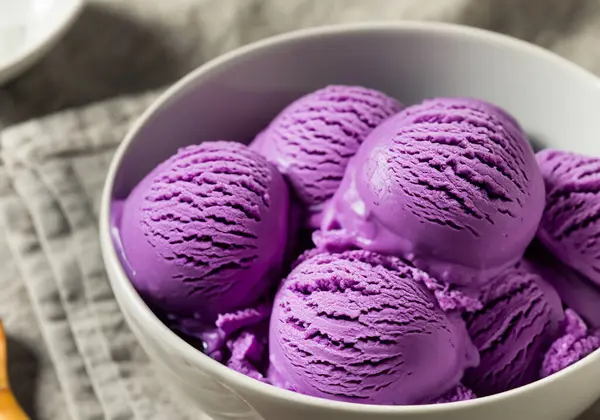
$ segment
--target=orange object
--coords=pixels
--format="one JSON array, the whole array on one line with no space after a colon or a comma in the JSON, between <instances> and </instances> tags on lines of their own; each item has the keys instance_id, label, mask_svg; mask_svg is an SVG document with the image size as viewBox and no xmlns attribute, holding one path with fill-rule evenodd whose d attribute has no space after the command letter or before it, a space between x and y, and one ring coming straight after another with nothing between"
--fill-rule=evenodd
<instances>
[{"instance_id":1,"label":"orange object","mask_svg":"<svg viewBox=\"0 0 600 420\"><path fill-rule=\"evenodd\" d=\"M7 350L6 337L1 320L0 321L0 420L29 420L29 417L25 413L18 403L11 390L10 387L7 369Z\"/></svg>"}]
</instances>

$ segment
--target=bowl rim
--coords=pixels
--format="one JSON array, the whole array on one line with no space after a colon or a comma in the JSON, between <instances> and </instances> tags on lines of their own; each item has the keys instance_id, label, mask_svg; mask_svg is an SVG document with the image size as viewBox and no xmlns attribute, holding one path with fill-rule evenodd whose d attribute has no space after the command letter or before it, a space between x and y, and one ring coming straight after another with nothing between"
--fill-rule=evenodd
<instances>
[{"instance_id":1,"label":"bowl rim","mask_svg":"<svg viewBox=\"0 0 600 420\"><path fill-rule=\"evenodd\" d=\"M343 402L310 396L283 389L252 379L221 364L196 349L179 337L160 321L144 302L129 280L120 262L111 237L110 210L115 178L127 150L142 128L159 112L174 101L192 85L226 65L247 55L278 45L310 38L372 32L425 33L451 36L486 43L536 56L550 65L560 66L598 90L600 96L600 79L590 72L570 61L542 47L505 35L486 30L452 23L403 21L399 22L368 22L330 25L297 30L267 38L230 51L211 60L192 71L175 83L159 96L132 125L116 151L109 166L101 198L100 213L100 239L105 265L114 267L116 275L108 275L112 288L119 288L138 318L175 352L180 354L191 363L201 366L221 384L237 395L239 395L222 381L286 402L304 405L315 409L319 408L366 414L429 414L462 410L498 402L543 388L564 377L576 374L591 365L600 362L600 349L590 355L557 373L524 386L490 396L447 404L432 404L408 406L388 405L377 405Z\"/></svg>"},{"instance_id":2,"label":"bowl rim","mask_svg":"<svg viewBox=\"0 0 600 420\"><path fill-rule=\"evenodd\" d=\"M8 82L30 67L53 47L75 22L82 12L85 6L84 0L71 0L71 2L66 4L58 18L53 22L52 29L45 36L35 38L33 42L28 43L14 55L4 62L0 62L0 85ZM54 3L53 8L60 7Z\"/></svg>"}]
</instances>

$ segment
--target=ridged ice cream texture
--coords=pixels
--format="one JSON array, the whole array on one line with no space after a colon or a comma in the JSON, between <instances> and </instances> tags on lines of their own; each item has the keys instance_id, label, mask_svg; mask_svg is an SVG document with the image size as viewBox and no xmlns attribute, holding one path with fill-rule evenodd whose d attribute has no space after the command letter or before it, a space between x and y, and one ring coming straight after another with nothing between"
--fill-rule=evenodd
<instances>
[{"instance_id":1,"label":"ridged ice cream texture","mask_svg":"<svg viewBox=\"0 0 600 420\"><path fill-rule=\"evenodd\" d=\"M590 330L585 323L577 313L567 308L563 335L553 343L544 358L540 374L540 377L546 377L558 372L579 361L600 348L600 330Z\"/></svg>"},{"instance_id":2,"label":"ridged ice cream texture","mask_svg":"<svg viewBox=\"0 0 600 420\"><path fill-rule=\"evenodd\" d=\"M349 251L341 254L316 254L300 262L283 282L276 296L270 326L270 363L269 378L274 384L305 394L337 400L370 404L410 404L430 402L457 386L466 368L477 365L478 355L466 332L465 325L459 315L446 313L438 306L434 297L421 282L413 278L427 274L408 266L396 258L382 256L365 251Z\"/></svg>"},{"instance_id":3,"label":"ridged ice cream texture","mask_svg":"<svg viewBox=\"0 0 600 420\"><path fill-rule=\"evenodd\" d=\"M560 334L564 314L559 296L553 288L536 273L531 271L526 263L520 262L499 276L482 291L484 306L481 310L464 315L470 337L480 353L481 361L478 367L467 370L463 382L480 397L503 392L538 380L540 370L545 353Z\"/></svg>"},{"instance_id":4,"label":"ridged ice cream texture","mask_svg":"<svg viewBox=\"0 0 600 420\"><path fill-rule=\"evenodd\" d=\"M433 403L437 404L458 402L471 400L477 398L473 391L463 385L464 384L459 384L453 389L445 394L441 397L437 398Z\"/></svg>"},{"instance_id":5,"label":"ridged ice cream texture","mask_svg":"<svg viewBox=\"0 0 600 420\"><path fill-rule=\"evenodd\" d=\"M246 146L233 142L218 141L185 147L160 165L140 182L125 201L120 229L124 255L124 265L133 284L146 301L161 310L179 317L197 318L201 322L213 323L219 314L236 311L254 303L279 280L288 234L289 193L285 181L273 165Z\"/></svg>"},{"instance_id":6,"label":"ridged ice cream texture","mask_svg":"<svg viewBox=\"0 0 600 420\"><path fill-rule=\"evenodd\" d=\"M265 381L264 375L268 361L268 323L273 303L268 299L263 299L254 305L232 312L223 312L219 314L215 322L208 325L205 321L194 318L171 316L164 320L169 327L179 333L194 346L203 350L206 355L236 371L258 380Z\"/></svg>"},{"instance_id":7,"label":"ridged ice cream texture","mask_svg":"<svg viewBox=\"0 0 600 420\"><path fill-rule=\"evenodd\" d=\"M573 310L581 317L585 320L586 324L595 329L600 328L600 287L588 279L576 270L563 263L553 254L549 251L537 240L529 246L526 254L527 262L531 270L533 270L552 285L565 305Z\"/></svg>"},{"instance_id":8,"label":"ridged ice cream texture","mask_svg":"<svg viewBox=\"0 0 600 420\"><path fill-rule=\"evenodd\" d=\"M546 206L537 237L556 257L585 276L596 285L600 287L600 159L596 157L587 157L573 153L556 150L543 150L536 155L546 186Z\"/></svg>"},{"instance_id":9,"label":"ridged ice cream texture","mask_svg":"<svg viewBox=\"0 0 600 420\"><path fill-rule=\"evenodd\" d=\"M355 247L404 257L442 281L462 285L482 285L518 261L536 232L544 205L544 185L531 147L516 121L494 105L468 98L436 98L407 108L372 131L349 164L340 187L323 212L321 231L315 234L315 243L324 249L339 250Z\"/></svg>"},{"instance_id":10,"label":"ridged ice cream texture","mask_svg":"<svg viewBox=\"0 0 600 420\"><path fill-rule=\"evenodd\" d=\"M348 160L354 155L367 135L384 120L402 109L402 105L394 99L376 90L355 86L332 85L303 96L286 107L256 139L251 146L277 165L286 178L302 207L306 210L309 226L318 228L320 220L320 212L324 203L332 197L341 182Z\"/></svg>"}]
</instances>

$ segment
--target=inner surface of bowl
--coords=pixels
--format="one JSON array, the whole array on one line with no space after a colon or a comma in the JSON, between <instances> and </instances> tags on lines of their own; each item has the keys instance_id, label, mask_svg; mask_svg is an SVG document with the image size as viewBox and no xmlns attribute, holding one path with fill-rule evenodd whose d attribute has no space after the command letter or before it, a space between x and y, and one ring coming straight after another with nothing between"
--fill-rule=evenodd
<instances>
[{"instance_id":1,"label":"inner surface of bowl","mask_svg":"<svg viewBox=\"0 0 600 420\"><path fill-rule=\"evenodd\" d=\"M215 60L184 79L173 88L145 115L119 150L110 172L102 210L107 214L111 198L125 198L141 178L180 147L212 140L231 140L249 143L283 107L301 95L330 84L354 84L380 90L409 105L429 97L464 96L487 100L504 108L518 120L530 137L536 148L551 147L600 156L600 84L594 77L575 66L541 49L504 37L477 30L437 24L404 24L400 25L367 25L308 31L300 35L278 37L240 50ZM378 407L370 407L374 414Z\"/></svg>"},{"instance_id":2,"label":"inner surface of bowl","mask_svg":"<svg viewBox=\"0 0 600 420\"><path fill-rule=\"evenodd\" d=\"M283 42L272 41L254 48L251 54L239 54L217 60L172 96L136 135L129 145L115 180L115 197L125 197L133 186L158 163L183 146L209 140L232 140L248 142L286 105L303 94L330 84L355 84L381 90L407 104L413 104L425 98L437 96L468 96L489 101L504 108L518 119L537 147L555 147L600 156L599 83L594 80L596 89L590 89L592 76L543 50L481 31L475 37L461 31L388 28L384 26L376 30L354 30L346 32L342 38L334 31Z\"/></svg>"}]
</instances>

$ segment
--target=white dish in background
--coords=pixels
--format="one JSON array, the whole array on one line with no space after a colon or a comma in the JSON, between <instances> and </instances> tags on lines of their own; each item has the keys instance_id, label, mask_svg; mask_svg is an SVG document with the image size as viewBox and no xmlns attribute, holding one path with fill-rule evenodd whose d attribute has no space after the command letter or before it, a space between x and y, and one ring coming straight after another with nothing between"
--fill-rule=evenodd
<instances>
[{"instance_id":1,"label":"white dish in background","mask_svg":"<svg viewBox=\"0 0 600 420\"><path fill-rule=\"evenodd\" d=\"M160 373L164 383L189 401L189 405L204 411L215 420L504 420L572 420L600 397L600 350L560 372L531 384L492 396L451 404L412 406L383 406L348 403L312 397L277 388L247 377L220 364L189 345L161 323L136 292L121 265L111 237L111 205L113 197L124 198L142 177L182 146L216 138L248 142L288 103L306 93L329 84L358 84L381 90L409 105L431 96L471 96L493 102L513 114L539 145L600 156L600 81L585 70L543 49L509 37L478 29L438 23L401 22L322 27L282 35L247 46L219 57L188 75L163 94L134 125L118 149L109 170L101 204L100 231L102 252L113 291L128 323Z\"/></svg>"},{"instance_id":2,"label":"white dish in background","mask_svg":"<svg viewBox=\"0 0 600 420\"><path fill-rule=\"evenodd\" d=\"M65 31L72 25L82 8L84 0L0 0L0 84L1 84L16 76L30 66L51 48Z\"/></svg>"}]
</instances>

